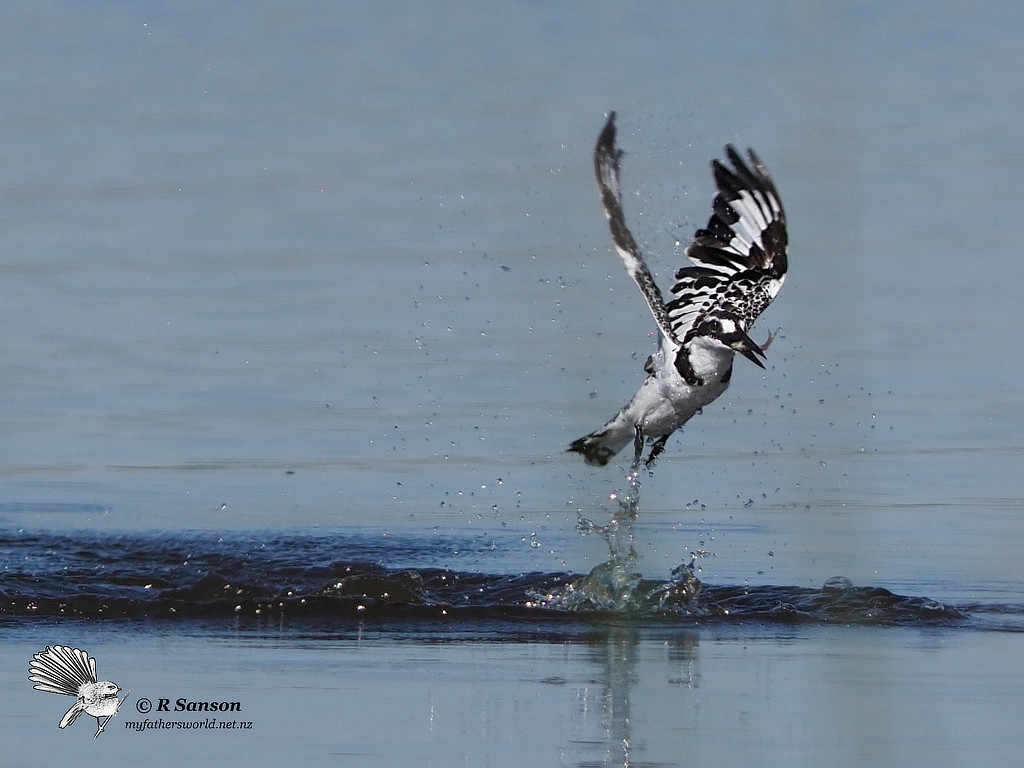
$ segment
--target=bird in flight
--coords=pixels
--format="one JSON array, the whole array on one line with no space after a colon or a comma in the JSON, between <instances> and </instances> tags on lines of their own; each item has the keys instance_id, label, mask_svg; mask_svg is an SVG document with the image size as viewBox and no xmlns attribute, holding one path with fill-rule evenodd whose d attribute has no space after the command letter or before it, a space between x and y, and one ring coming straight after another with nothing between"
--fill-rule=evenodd
<instances>
[{"instance_id":1,"label":"bird in flight","mask_svg":"<svg viewBox=\"0 0 1024 768\"><path fill-rule=\"evenodd\" d=\"M619 163L623 152L616 147L616 113L611 112L596 144L594 158L596 179L616 250L646 300L660 332L658 349L647 359L644 369L648 376L629 402L599 429L573 442L567 450L582 454L587 464L604 465L632 441L634 448L634 468L639 466L646 442L652 444L645 464L650 468L672 434L725 391L731 378L736 351L761 368L773 335L761 346L747 334L756 319L776 296L786 277L788 240L783 204L765 167L753 150L748 150L749 165L730 144L724 149L731 167L715 159L710 163L718 190L707 227L697 230L685 253L692 263L677 270L668 302L663 297L625 221L619 185Z\"/></svg>"}]
</instances>

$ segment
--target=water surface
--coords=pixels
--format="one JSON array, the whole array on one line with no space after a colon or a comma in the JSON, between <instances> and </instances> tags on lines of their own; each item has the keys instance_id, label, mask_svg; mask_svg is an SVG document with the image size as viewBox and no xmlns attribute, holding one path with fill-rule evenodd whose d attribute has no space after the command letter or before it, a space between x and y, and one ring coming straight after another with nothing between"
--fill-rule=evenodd
<instances>
[{"instance_id":1,"label":"water surface","mask_svg":"<svg viewBox=\"0 0 1024 768\"><path fill-rule=\"evenodd\" d=\"M1019 279L1023 21L1015 4L724 4L423 6L300 3L178 8L59 3L0 10L0 99L0 378L0 531L5 750L11 765L57 764L93 751L106 762L230 761L243 751L255 766L299 758L313 765L894 765L1015 764L1020 751L1022 531ZM709 161L728 142L754 147L774 174L791 224L791 275L756 334L781 327L765 372L739 363L729 392L672 440L644 491L635 533L639 573L657 585L691 560L702 594L687 610L627 616L526 607L529 596L587 574L609 555L602 539L577 533L578 515L606 520L629 467L586 468L563 447L604 421L634 391L653 343L649 317L612 251L591 174L591 146L608 110L619 110L627 214L663 283L711 204ZM187 732L55 729L66 703L26 682L31 654L56 643L85 647L132 696L240 699L255 725L251 732ZM823 590L834 576L854 590Z\"/></svg>"}]
</instances>

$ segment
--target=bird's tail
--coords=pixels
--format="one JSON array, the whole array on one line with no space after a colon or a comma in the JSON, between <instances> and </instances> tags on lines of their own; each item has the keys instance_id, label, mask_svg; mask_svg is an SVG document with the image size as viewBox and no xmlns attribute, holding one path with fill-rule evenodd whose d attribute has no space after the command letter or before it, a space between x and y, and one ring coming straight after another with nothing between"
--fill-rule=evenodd
<instances>
[{"instance_id":1,"label":"bird's tail","mask_svg":"<svg viewBox=\"0 0 1024 768\"><path fill-rule=\"evenodd\" d=\"M595 466L604 466L620 451L634 440L636 434L635 427L617 417L596 431L576 440L568 448L568 452L576 452L581 454L587 464Z\"/></svg>"},{"instance_id":2,"label":"bird's tail","mask_svg":"<svg viewBox=\"0 0 1024 768\"><path fill-rule=\"evenodd\" d=\"M33 688L42 691L74 696L78 696L82 684L97 682L95 660L82 650L65 646L48 647L43 651L35 654L30 664L30 672L29 681L37 683Z\"/></svg>"},{"instance_id":3,"label":"bird's tail","mask_svg":"<svg viewBox=\"0 0 1024 768\"><path fill-rule=\"evenodd\" d=\"M85 710L85 704L81 701L77 701L65 714L59 724L58 727L62 729L67 727L75 722L75 721Z\"/></svg>"}]
</instances>

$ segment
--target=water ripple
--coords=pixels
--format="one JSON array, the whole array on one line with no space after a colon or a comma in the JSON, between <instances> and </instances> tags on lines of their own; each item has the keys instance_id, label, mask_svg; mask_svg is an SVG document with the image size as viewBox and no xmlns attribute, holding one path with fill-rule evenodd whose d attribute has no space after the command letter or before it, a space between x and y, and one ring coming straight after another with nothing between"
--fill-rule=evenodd
<instances>
[{"instance_id":1,"label":"water ripple","mask_svg":"<svg viewBox=\"0 0 1024 768\"><path fill-rule=\"evenodd\" d=\"M243 617L275 617L305 625L343 620L402 622L436 618L522 623L540 620L626 618L646 621L803 623L877 625L965 625L975 612L984 617L980 625L1007 629L1022 624L1020 606L949 606L927 598L899 595L881 587L855 586L844 579L831 579L820 589L785 586L721 586L701 584L688 568L678 568L669 580L645 579L636 574L627 600L602 601L593 586L601 567L587 574L533 572L508 574L460 572L443 568L390 566L381 564L391 545L359 538L261 537L228 541L214 536L172 540L142 536L23 535L0 538L0 555L5 563L0 591L0 622L15 623L51 618L167 621L201 621ZM395 543L394 559L415 559L415 545Z\"/></svg>"}]
</instances>

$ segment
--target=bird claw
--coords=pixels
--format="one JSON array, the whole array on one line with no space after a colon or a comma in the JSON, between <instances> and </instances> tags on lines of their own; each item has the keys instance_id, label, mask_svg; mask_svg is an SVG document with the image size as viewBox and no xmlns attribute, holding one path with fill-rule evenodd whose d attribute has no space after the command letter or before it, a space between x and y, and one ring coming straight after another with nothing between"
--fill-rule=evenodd
<instances>
[{"instance_id":1,"label":"bird claw","mask_svg":"<svg viewBox=\"0 0 1024 768\"><path fill-rule=\"evenodd\" d=\"M634 440L634 458L631 469L635 472L639 467L642 457L645 440L642 425L638 422L633 429L635 429Z\"/></svg>"},{"instance_id":2,"label":"bird claw","mask_svg":"<svg viewBox=\"0 0 1024 768\"><path fill-rule=\"evenodd\" d=\"M654 464L662 452L664 451L669 435L664 435L653 443L651 450L645 463L645 468L649 471L653 471Z\"/></svg>"}]
</instances>

